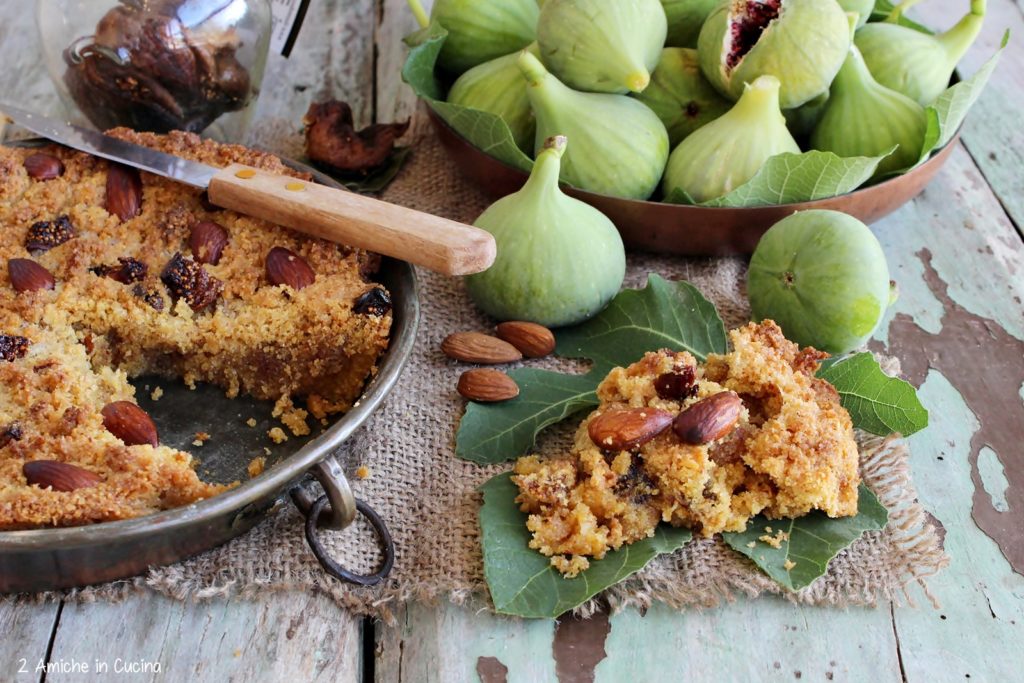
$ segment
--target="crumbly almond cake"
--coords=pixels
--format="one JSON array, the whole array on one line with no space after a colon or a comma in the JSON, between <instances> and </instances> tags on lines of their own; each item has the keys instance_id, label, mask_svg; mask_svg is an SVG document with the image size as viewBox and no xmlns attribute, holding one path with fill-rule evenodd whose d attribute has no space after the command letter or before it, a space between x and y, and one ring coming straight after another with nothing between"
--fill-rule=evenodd
<instances>
[{"instance_id":1,"label":"crumbly almond cake","mask_svg":"<svg viewBox=\"0 0 1024 683\"><path fill-rule=\"evenodd\" d=\"M571 453L550 459L528 456L517 461L513 480L521 490L517 500L529 516L527 525L533 536L530 546L551 557L553 566L573 577L609 551L652 535L659 522L691 528L705 537L724 531L742 531L751 517L761 513L770 518L798 517L818 509L833 517L856 515L859 480L859 457L851 420L832 385L814 376L825 354L788 342L775 322L767 321L731 331L732 353L711 356L702 368L689 353L664 350L650 354L627 368L614 368L598 388L599 408L580 424Z\"/></svg>"},{"instance_id":2,"label":"crumbly almond cake","mask_svg":"<svg viewBox=\"0 0 1024 683\"><path fill-rule=\"evenodd\" d=\"M189 454L151 443L138 419L118 421L103 410L113 403L132 400L134 391L127 378L147 374L218 384L232 397L241 393L277 401L275 412L295 434L309 434L308 415L319 418L351 408L387 345L392 318L389 293L367 279L379 260L370 254L312 238L209 204L199 190L54 145L44 149L0 148L0 529L71 525L128 518L192 502L216 494L226 487L200 482ZM117 129L112 135L218 167L237 162L296 176L274 156L177 132L162 136ZM294 398L305 399L306 409L293 405Z\"/></svg>"}]
</instances>

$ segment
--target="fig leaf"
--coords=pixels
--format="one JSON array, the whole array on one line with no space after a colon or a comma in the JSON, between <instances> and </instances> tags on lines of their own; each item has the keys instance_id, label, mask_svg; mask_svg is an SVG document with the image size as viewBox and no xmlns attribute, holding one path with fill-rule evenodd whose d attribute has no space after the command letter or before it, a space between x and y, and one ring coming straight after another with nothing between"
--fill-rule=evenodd
<instances>
[{"instance_id":1,"label":"fig leaf","mask_svg":"<svg viewBox=\"0 0 1024 683\"><path fill-rule=\"evenodd\" d=\"M921 403L913 386L901 379L887 376L872 355L864 351L818 371L818 376L832 384L840 395L842 405L849 413L855 427L883 437L895 432L907 437L928 426L929 413Z\"/></svg>"},{"instance_id":2,"label":"fig leaf","mask_svg":"<svg viewBox=\"0 0 1024 683\"><path fill-rule=\"evenodd\" d=\"M773 156L750 180L723 196L703 203L698 206L717 207L748 207L785 204L829 198L851 192L865 183L874 173L878 165L888 154L876 157L860 157L842 158L831 152L814 150L798 154L786 153ZM666 198L667 203L694 204L684 193L675 192Z\"/></svg>"},{"instance_id":3,"label":"fig leaf","mask_svg":"<svg viewBox=\"0 0 1024 683\"><path fill-rule=\"evenodd\" d=\"M828 565L837 554L867 532L881 530L888 522L888 512L873 493L862 483L858 495L858 514L852 517L830 519L824 512L814 511L800 518L769 520L761 516L752 519L744 532L722 534L723 539L730 547L751 559L766 574L781 585L793 591L800 590L827 572ZM779 548L760 540L765 536L779 539Z\"/></svg>"},{"instance_id":4,"label":"fig leaf","mask_svg":"<svg viewBox=\"0 0 1024 683\"><path fill-rule=\"evenodd\" d=\"M509 401L493 404L469 403L460 425L456 439L456 452L459 457L479 463L496 463L516 458L532 448L540 431L580 411L597 405L596 387L612 368L633 363L646 352L664 348L688 351L702 362L710 353L726 353L727 341L724 326L713 304L689 283L668 281L651 273L647 288L640 290L622 290L604 311L587 322L558 331L556 353L563 357L587 359L593 362L593 368L586 375L572 375L533 369L518 369L509 373L520 387L520 396Z\"/></svg>"},{"instance_id":5,"label":"fig leaf","mask_svg":"<svg viewBox=\"0 0 1024 683\"><path fill-rule=\"evenodd\" d=\"M950 87L932 104L926 108L928 123L919 164L927 160L932 153L948 144L960 128L968 112L982 93L999 61L1003 51L1009 42L1009 31L1004 34L999 50L972 76Z\"/></svg>"},{"instance_id":6,"label":"fig leaf","mask_svg":"<svg viewBox=\"0 0 1024 683\"><path fill-rule=\"evenodd\" d=\"M490 113L449 103L444 100L447 87L436 75L436 62L449 33L441 26L433 22L428 26L406 37L405 42L411 49L402 70L403 80L451 127L474 146L501 161L529 173L533 163L516 144L512 133L508 126L501 118Z\"/></svg>"},{"instance_id":7,"label":"fig leaf","mask_svg":"<svg viewBox=\"0 0 1024 683\"><path fill-rule=\"evenodd\" d=\"M601 560L592 560L588 569L571 579L564 578L550 563L549 558L529 547L530 533L526 527L526 516L514 502L519 490L512 482L509 473L503 473L491 479L482 486L484 502L479 514L485 576L496 612L530 618L554 618L582 604L605 589L618 583L641 569L658 555L676 551L692 539L690 530L660 525L653 536L610 552Z\"/></svg>"}]
</instances>

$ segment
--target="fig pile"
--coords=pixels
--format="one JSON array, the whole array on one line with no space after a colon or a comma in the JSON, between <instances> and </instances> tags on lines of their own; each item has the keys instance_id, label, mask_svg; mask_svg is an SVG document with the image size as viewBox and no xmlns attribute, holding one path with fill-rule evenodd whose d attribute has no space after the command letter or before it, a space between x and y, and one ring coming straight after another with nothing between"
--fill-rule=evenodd
<instances>
[{"instance_id":1,"label":"fig pile","mask_svg":"<svg viewBox=\"0 0 1024 683\"><path fill-rule=\"evenodd\" d=\"M561 164L561 181L580 189L616 197L702 203L717 200L753 178L773 156L817 151L841 157L881 158L869 184L912 169L922 160L931 104L948 88L957 64L978 35L985 15L986 0L964 0L966 14L944 33L930 34L902 16L917 0L906 0L880 21L871 0L437 0L429 17L418 0L407 0L422 25L438 24L449 32L437 61L436 80L448 103L490 114L506 123L515 146L534 159L551 136L566 136L570 142Z\"/></svg>"}]
</instances>

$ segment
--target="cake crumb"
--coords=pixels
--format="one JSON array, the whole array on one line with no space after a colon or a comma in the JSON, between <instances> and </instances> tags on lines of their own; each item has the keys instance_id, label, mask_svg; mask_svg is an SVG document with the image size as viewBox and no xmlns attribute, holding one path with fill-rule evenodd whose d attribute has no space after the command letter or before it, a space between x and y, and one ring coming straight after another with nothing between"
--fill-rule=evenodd
<instances>
[{"instance_id":1,"label":"cake crumb","mask_svg":"<svg viewBox=\"0 0 1024 683\"><path fill-rule=\"evenodd\" d=\"M747 542L746 547L752 549L756 547L756 542L754 541L752 541L748 543Z\"/></svg>"},{"instance_id":2,"label":"cake crumb","mask_svg":"<svg viewBox=\"0 0 1024 683\"><path fill-rule=\"evenodd\" d=\"M150 396L151 400L155 401L159 401L164 394L164 390L159 385L151 392Z\"/></svg>"},{"instance_id":3,"label":"cake crumb","mask_svg":"<svg viewBox=\"0 0 1024 683\"><path fill-rule=\"evenodd\" d=\"M759 537L759 540L767 544L776 549L781 548L782 543L789 540L789 534L781 529L773 535L770 535L772 531L771 527L766 527L767 533Z\"/></svg>"},{"instance_id":4,"label":"cake crumb","mask_svg":"<svg viewBox=\"0 0 1024 683\"><path fill-rule=\"evenodd\" d=\"M266 463L266 458L261 456L255 458L248 463L247 470L250 478L255 478L264 472Z\"/></svg>"},{"instance_id":5,"label":"cake crumb","mask_svg":"<svg viewBox=\"0 0 1024 683\"><path fill-rule=\"evenodd\" d=\"M246 422L246 423L250 428L254 428L257 426L257 422L255 418L250 417Z\"/></svg>"},{"instance_id":6,"label":"cake crumb","mask_svg":"<svg viewBox=\"0 0 1024 683\"><path fill-rule=\"evenodd\" d=\"M796 563L791 560L787 559L784 563L783 568L788 572L792 570L796 565Z\"/></svg>"},{"instance_id":7,"label":"cake crumb","mask_svg":"<svg viewBox=\"0 0 1024 683\"><path fill-rule=\"evenodd\" d=\"M272 412L272 416L280 419L283 424L288 427L295 436L304 436L310 434L310 429L306 421L306 417L310 414L307 410L294 406L290 396L284 394L275 404Z\"/></svg>"},{"instance_id":8,"label":"cake crumb","mask_svg":"<svg viewBox=\"0 0 1024 683\"><path fill-rule=\"evenodd\" d=\"M356 471L356 475L359 479L363 480L368 479L371 475L371 471L366 465L360 465Z\"/></svg>"},{"instance_id":9,"label":"cake crumb","mask_svg":"<svg viewBox=\"0 0 1024 683\"><path fill-rule=\"evenodd\" d=\"M288 440L287 434L279 427L274 427L267 432L268 437L276 444L280 444Z\"/></svg>"},{"instance_id":10,"label":"cake crumb","mask_svg":"<svg viewBox=\"0 0 1024 683\"><path fill-rule=\"evenodd\" d=\"M271 452L270 448L266 447L264 447L264 451L267 456L271 456Z\"/></svg>"}]
</instances>

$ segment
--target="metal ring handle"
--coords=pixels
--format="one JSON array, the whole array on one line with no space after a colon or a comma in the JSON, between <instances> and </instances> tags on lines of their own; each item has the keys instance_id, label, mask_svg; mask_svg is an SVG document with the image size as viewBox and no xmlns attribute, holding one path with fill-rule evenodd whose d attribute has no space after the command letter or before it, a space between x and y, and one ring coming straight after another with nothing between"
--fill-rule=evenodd
<instances>
[{"instance_id":1,"label":"metal ring handle","mask_svg":"<svg viewBox=\"0 0 1024 683\"><path fill-rule=\"evenodd\" d=\"M307 513L305 527L307 542L323 568L328 574L340 580L362 586L373 586L382 582L388 575L393 567L395 559L395 550L392 538L383 520L369 505L359 499L355 500L356 509L365 516L375 530L381 543L384 559L382 565L376 572L366 575L356 574L344 568L333 559L321 542L317 533L318 527L318 520L329 500L326 494L315 501Z\"/></svg>"},{"instance_id":2,"label":"metal ring handle","mask_svg":"<svg viewBox=\"0 0 1024 683\"><path fill-rule=\"evenodd\" d=\"M311 471L314 476L321 484L330 502L330 517L323 526L328 529L341 530L347 527L354 521L357 510L356 500L342 468L334 457L330 456L314 466Z\"/></svg>"}]
</instances>

